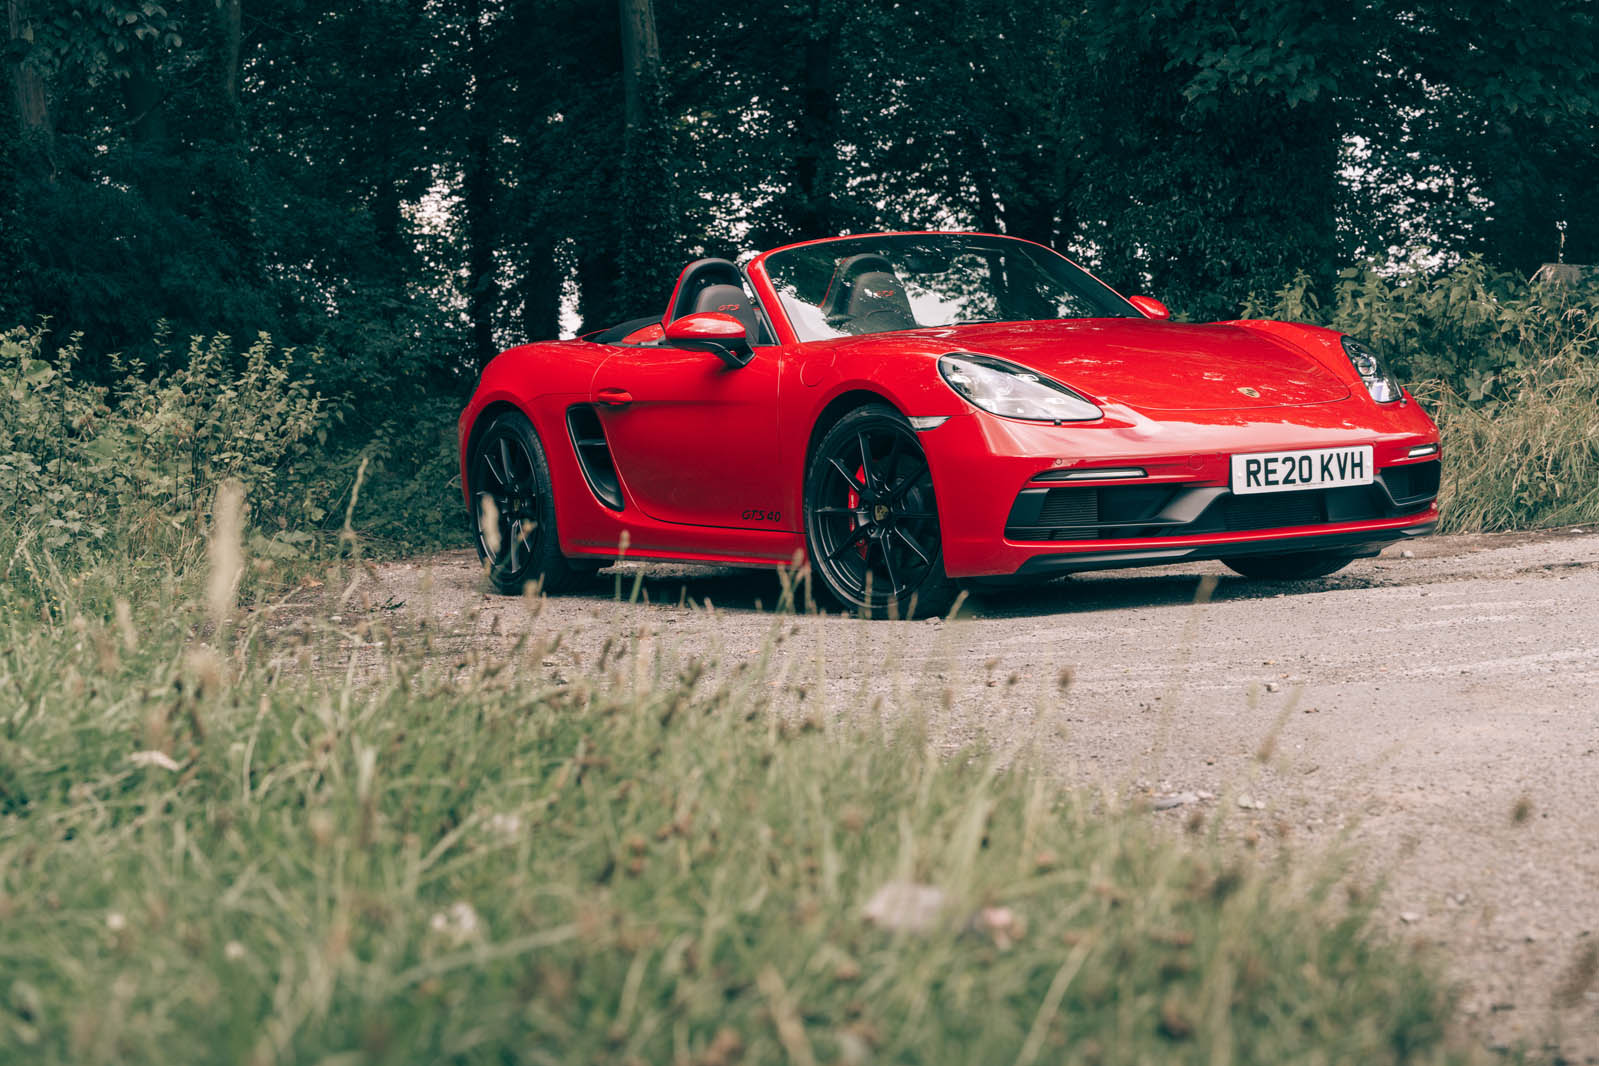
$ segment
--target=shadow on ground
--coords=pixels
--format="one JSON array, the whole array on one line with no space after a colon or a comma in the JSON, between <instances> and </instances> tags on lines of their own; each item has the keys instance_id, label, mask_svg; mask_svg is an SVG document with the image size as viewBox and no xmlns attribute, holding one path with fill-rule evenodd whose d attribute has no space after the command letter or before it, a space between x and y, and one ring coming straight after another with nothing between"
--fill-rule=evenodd
<instances>
[{"instance_id":1,"label":"shadow on ground","mask_svg":"<svg viewBox=\"0 0 1599 1066\"><path fill-rule=\"evenodd\" d=\"M1214 579L1211 601L1246 601L1331 591L1383 587L1395 583L1376 573L1355 571L1307 581L1259 581L1192 568L1181 571L1115 571L1067 576L1018 588L973 588L960 610L961 618L1016 618L1052 614L1071 614L1115 608L1159 607L1191 603L1200 596L1202 582ZM634 565L603 570L592 588L570 593L571 598L638 600L654 604L706 606L707 601L720 611L769 612L786 599L782 579L772 570Z\"/></svg>"}]
</instances>

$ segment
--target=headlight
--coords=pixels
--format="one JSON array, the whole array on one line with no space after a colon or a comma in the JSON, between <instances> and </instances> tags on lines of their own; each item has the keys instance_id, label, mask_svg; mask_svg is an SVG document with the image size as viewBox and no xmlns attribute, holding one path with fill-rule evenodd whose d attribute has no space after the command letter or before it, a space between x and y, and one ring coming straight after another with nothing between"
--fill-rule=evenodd
<instances>
[{"instance_id":1,"label":"headlight","mask_svg":"<svg viewBox=\"0 0 1599 1066\"><path fill-rule=\"evenodd\" d=\"M1347 356L1375 401L1383 404L1401 400L1402 393L1396 379L1381 358L1367 346L1349 336L1343 336L1342 344Z\"/></svg>"},{"instance_id":2,"label":"headlight","mask_svg":"<svg viewBox=\"0 0 1599 1066\"><path fill-rule=\"evenodd\" d=\"M984 411L1011 418L1055 422L1092 420L1103 416L1101 410L1066 387L1027 368L991 357L967 353L950 353L941 357L938 366L941 374L950 387L966 400Z\"/></svg>"}]
</instances>

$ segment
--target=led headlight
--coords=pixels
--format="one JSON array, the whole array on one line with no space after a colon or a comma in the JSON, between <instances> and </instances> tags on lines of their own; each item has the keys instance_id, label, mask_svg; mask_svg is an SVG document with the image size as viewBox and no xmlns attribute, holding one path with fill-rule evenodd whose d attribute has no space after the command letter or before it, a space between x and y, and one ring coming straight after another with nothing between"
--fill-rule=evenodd
<instances>
[{"instance_id":1,"label":"led headlight","mask_svg":"<svg viewBox=\"0 0 1599 1066\"><path fill-rule=\"evenodd\" d=\"M1396 402L1402 398L1402 393L1396 379L1381 358L1372 350L1360 342L1348 336L1343 336L1342 344L1347 356L1375 401L1382 403Z\"/></svg>"},{"instance_id":2,"label":"led headlight","mask_svg":"<svg viewBox=\"0 0 1599 1066\"><path fill-rule=\"evenodd\" d=\"M950 353L939 358L939 370L947 384L963 398L984 411L1007 417L1027 420L1056 422L1092 420L1103 416L1101 410L1066 387L1032 370L996 358L968 353Z\"/></svg>"}]
</instances>

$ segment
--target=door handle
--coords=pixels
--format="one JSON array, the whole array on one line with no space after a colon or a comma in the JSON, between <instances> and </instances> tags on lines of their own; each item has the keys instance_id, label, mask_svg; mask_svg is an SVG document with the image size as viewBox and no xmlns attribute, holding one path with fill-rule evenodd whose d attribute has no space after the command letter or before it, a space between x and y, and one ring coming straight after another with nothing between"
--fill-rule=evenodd
<instances>
[{"instance_id":1,"label":"door handle","mask_svg":"<svg viewBox=\"0 0 1599 1066\"><path fill-rule=\"evenodd\" d=\"M602 388L597 391L596 398L599 403L611 406L625 406L632 403L633 399L628 391L618 388Z\"/></svg>"}]
</instances>

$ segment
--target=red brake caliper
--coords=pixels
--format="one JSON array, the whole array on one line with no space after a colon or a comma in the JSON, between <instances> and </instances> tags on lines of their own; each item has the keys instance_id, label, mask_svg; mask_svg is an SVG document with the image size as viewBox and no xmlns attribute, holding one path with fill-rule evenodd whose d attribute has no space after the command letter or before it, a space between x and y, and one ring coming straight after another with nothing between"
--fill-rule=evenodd
<instances>
[{"instance_id":1,"label":"red brake caliper","mask_svg":"<svg viewBox=\"0 0 1599 1066\"><path fill-rule=\"evenodd\" d=\"M861 504L861 495L852 487L849 491L847 497L847 505L852 511L860 509ZM863 539L857 550L863 561L867 560L869 548L868 542ZM865 484L866 475L863 467L858 467L854 475L861 484ZM858 528L857 521L852 515L850 528L852 532Z\"/></svg>"}]
</instances>

